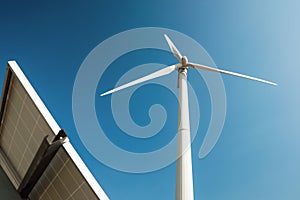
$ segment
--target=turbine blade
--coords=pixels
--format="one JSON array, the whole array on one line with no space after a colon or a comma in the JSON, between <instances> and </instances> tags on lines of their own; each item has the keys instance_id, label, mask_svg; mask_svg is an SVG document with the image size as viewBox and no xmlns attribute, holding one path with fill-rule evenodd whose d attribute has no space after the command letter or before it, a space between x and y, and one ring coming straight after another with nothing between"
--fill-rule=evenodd
<instances>
[{"instance_id":1,"label":"turbine blade","mask_svg":"<svg viewBox=\"0 0 300 200\"><path fill-rule=\"evenodd\" d=\"M104 96L115 92L126 88L143 82L156 78L172 73L172 72L180 67L180 65L178 64L170 66L169 66L143 77L128 83L121 86L115 88L106 92L101 94L100 96Z\"/></svg>"},{"instance_id":2,"label":"turbine blade","mask_svg":"<svg viewBox=\"0 0 300 200\"><path fill-rule=\"evenodd\" d=\"M181 61L182 56L176 47L170 39L165 33L164 36L168 44L170 49L175 57L180 61Z\"/></svg>"},{"instance_id":3,"label":"turbine blade","mask_svg":"<svg viewBox=\"0 0 300 200\"><path fill-rule=\"evenodd\" d=\"M195 68L203 70L206 70L214 72L219 72L225 74L231 75L243 78L245 78L256 81L262 82L267 84L274 85L276 86L277 84L276 83L265 80L258 78L250 76L228 71L215 68L210 67L203 65L192 63L188 63L187 65L192 67Z\"/></svg>"}]
</instances>

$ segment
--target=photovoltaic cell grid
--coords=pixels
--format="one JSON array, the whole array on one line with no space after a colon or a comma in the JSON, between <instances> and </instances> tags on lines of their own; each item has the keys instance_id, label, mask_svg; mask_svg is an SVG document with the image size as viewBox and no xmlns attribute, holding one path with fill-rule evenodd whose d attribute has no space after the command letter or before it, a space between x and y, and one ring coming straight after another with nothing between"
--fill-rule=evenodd
<instances>
[{"instance_id":1,"label":"photovoltaic cell grid","mask_svg":"<svg viewBox=\"0 0 300 200\"><path fill-rule=\"evenodd\" d=\"M26 93L25 90L18 80L13 76L8 96L9 101L7 101L6 106L5 116L1 128L1 132L0 143L2 150L6 155L9 159L14 168L18 174L16 175L21 179L23 179L41 143L43 138L47 135L54 137L54 135L45 120L42 118L32 100Z\"/></svg>"},{"instance_id":2,"label":"photovoltaic cell grid","mask_svg":"<svg viewBox=\"0 0 300 200\"><path fill-rule=\"evenodd\" d=\"M21 71L15 61L13 61L9 63L9 69L6 78L11 72L11 79L6 79L6 85L8 85L7 98L4 108L4 114L2 117L2 122L0 128L0 163L8 175L16 189L18 188L36 154L41 143L44 137L48 135L48 141L52 141L56 133L54 132L53 123L58 127L53 118L49 119L48 110L41 111L39 108L46 109L39 98L37 99L37 95ZM87 199L91 200L96 199L108 199L108 198L82 161L70 143L65 143L58 151L33 189L29 195L30 200L40 199L43 200L66 200Z\"/></svg>"},{"instance_id":3,"label":"photovoltaic cell grid","mask_svg":"<svg viewBox=\"0 0 300 200\"><path fill-rule=\"evenodd\" d=\"M73 161L68 156L64 148L60 148L58 152L47 169L44 174L39 181L37 185L30 195L31 199L38 199L39 196L41 199L54 200L81 200L83 199L94 200L98 199L93 192L76 167Z\"/></svg>"}]
</instances>

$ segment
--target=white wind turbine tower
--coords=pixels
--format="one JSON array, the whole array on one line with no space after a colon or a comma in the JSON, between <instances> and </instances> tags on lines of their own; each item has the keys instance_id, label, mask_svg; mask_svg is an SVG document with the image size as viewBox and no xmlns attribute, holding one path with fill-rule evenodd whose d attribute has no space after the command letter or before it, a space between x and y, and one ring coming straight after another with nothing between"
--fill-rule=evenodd
<instances>
[{"instance_id":1,"label":"white wind turbine tower","mask_svg":"<svg viewBox=\"0 0 300 200\"><path fill-rule=\"evenodd\" d=\"M194 68L227 74L235 76L249 79L273 85L277 85L276 83L253 77L233 72L223 70L189 62L186 56L182 56L169 37L165 34L165 38L171 50L175 57L179 60L179 64L172 65L143 77L118 87L101 94L101 96L107 95L112 93L126 88L149 80L169 74L178 69L178 87L179 91L178 130L178 139L177 156L178 158L176 162L176 200L194 200L193 184L192 161L191 155L190 134L190 126L189 115L188 100L187 77L187 73L189 68Z\"/></svg>"}]
</instances>

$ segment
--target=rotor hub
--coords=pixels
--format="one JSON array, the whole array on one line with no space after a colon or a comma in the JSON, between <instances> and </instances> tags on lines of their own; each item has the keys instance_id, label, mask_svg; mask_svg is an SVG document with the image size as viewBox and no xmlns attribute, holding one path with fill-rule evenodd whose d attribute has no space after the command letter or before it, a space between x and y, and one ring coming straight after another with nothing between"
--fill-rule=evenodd
<instances>
[{"instance_id":1,"label":"rotor hub","mask_svg":"<svg viewBox=\"0 0 300 200\"><path fill-rule=\"evenodd\" d=\"M181 63L183 67L187 67L186 66L188 62L188 60L186 56L183 56L181 59Z\"/></svg>"}]
</instances>

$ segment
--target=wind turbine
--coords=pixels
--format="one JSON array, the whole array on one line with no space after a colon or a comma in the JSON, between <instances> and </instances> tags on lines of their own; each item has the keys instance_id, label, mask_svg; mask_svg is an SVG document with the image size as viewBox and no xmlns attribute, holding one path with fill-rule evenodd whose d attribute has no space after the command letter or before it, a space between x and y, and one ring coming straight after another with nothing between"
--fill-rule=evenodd
<instances>
[{"instance_id":1,"label":"wind turbine","mask_svg":"<svg viewBox=\"0 0 300 200\"><path fill-rule=\"evenodd\" d=\"M182 56L176 47L166 34L164 36L169 46L171 51L174 55L179 61L179 63L164 68L148 75L113 89L101 94L100 96L107 95L137 84L172 73L176 70L178 70L178 81L177 85L179 90L179 99L178 122L178 142L177 151L176 172L176 200L194 200L193 184L192 163L191 155L190 132L189 110L188 105L187 73L189 68L196 68L201 70L205 70L227 74L252 80L261 82L272 85L278 85L272 82L250 76L228 71L210 67L203 65L189 62L186 56Z\"/></svg>"}]
</instances>

